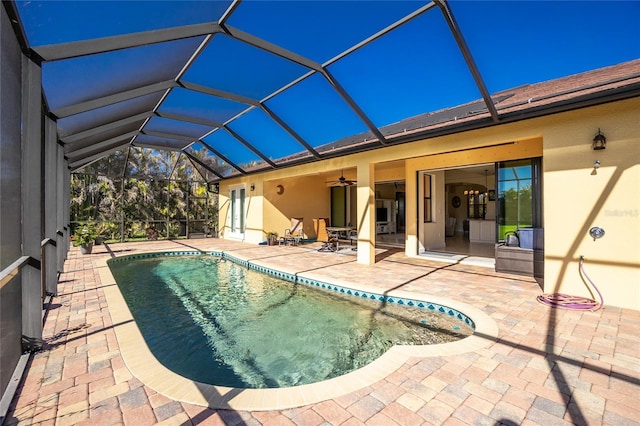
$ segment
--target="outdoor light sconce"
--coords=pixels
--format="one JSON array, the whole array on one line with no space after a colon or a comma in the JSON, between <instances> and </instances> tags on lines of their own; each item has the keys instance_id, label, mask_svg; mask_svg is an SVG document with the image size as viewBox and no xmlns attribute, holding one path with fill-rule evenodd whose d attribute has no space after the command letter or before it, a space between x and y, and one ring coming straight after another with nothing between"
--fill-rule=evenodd
<instances>
[{"instance_id":1,"label":"outdoor light sconce","mask_svg":"<svg viewBox=\"0 0 640 426\"><path fill-rule=\"evenodd\" d=\"M283 194L284 190L284 187L282 185L278 185L276 186L277 192L276 190L277 194Z\"/></svg>"},{"instance_id":2,"label":"outdoor light sconce","mask_svg":"<svg viewBox=\"0 0 640 426\"><path fill-rule=\"evenodd\" d=\"M251 183L250 186L250 190L252 193L255 189L255 184Z\"/></svg>"},{"instance_id":3,"label":"outdoor light sconce","mask_svg":"<svg viewBox=\"0 0 640 426\"><path fill-rule=\"evenodd\" d=\"M595 136L592 143L592 149L595 150L604 150L606 147L606 137L601 132L598 128L598 132Z\"/></svg>"}]
</instances>

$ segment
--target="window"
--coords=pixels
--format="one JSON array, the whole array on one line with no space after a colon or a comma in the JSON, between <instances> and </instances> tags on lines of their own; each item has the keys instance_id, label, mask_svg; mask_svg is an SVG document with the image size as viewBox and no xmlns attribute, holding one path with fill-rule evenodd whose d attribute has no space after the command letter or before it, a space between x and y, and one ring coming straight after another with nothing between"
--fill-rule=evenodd
<instances>
[{"instance_id":1,"label":"window","mask_svg":"<svg viewBox=\"0 0 640 426\"><path fill-rule=\"evenodd\" d=\"M423 174L424 183L423 181L424 195L424 223L433 222L432 207L432 176L427 174Z\"/></svg>"},{"instance_id":2,"label":"window","mask_svg":"<svg viewBox=\"0 0 640 426\"><path fill-rule=\"evenodd\" d=\"M475 191L470 191L467 195L467 214L468 218L475 219L485 219L486 215L488 194L486 193Z\"/></svg>"}]
</instances>

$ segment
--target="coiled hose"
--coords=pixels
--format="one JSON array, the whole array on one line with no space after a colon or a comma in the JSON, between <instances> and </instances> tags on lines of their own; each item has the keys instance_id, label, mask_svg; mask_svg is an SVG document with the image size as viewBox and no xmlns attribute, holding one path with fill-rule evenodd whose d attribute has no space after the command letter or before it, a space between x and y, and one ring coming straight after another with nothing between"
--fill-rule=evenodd
<instances>
[{"instance_id":1,"label":"coiled hose","mask_svg":"<svg viewBox=\"0 0 640 426\"><path fill-rule=\"evenodd\" d=\"M550 293L539 295L537 298L538 301L551 307L578 310L590 310L595 311L603 307L604 303L603 297L595 284L593 283L584 270L584 257L580 255L579 266L580 274L586 279L596 292L600 300L599 302L588 298L558 293Z\"/></svg>"}]
</instances>

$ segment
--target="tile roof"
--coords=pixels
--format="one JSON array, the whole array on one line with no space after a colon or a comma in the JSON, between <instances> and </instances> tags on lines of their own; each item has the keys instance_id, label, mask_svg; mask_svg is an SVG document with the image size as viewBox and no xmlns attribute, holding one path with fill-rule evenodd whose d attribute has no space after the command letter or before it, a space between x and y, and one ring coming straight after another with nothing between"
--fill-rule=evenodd
<instances>
[{"instance_id":1,"label":"tile roof","mask_svg":"<svg viewBox=\"0 0 640 426\"><path fill-rule=\"evenodd\" d=\"M524 85L496 93L492 97L500 118L498 123L493 122L485 104L481 99L462 105L412 117L381 128L382 133L391 140L397 139L401 142L409 142L417 139L424 133L444 134L467 129L475 123L483 126L507 122L559 111L572 109L608 101L614 92L626 97L640 96L640 59L612 66L539 83ZM369 144L373 146L377 140L369 131L346 138L319 148L318 152L325 154L332 151L336 152Z\"/></svg>"}]
</instances>

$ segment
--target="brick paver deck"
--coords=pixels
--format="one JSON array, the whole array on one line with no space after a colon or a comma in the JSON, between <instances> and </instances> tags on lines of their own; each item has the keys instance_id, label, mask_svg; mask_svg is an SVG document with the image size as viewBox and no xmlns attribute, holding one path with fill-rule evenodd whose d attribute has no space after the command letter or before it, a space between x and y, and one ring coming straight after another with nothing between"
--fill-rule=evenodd
<instances>
[{"instance_id":1,"label":"brick paver deck","mask_svg":"<svg viewBox=\"0 0 640 426\"><path fill-rule=\"evenodd\" d=\"M541 289L533 279L496 273L486 268L446 264L406 257L401 253L381 252L375 266L357 265L353 256L312 251L307 247L265 247L212 239L103 245L94 247L94 254L84 256L72 248L59 281L59 295L53 298L45 320L45 348L31 357L26 375L11 406L6 424L95 425L191 425L421 425L640 425L640 312L607 306L596 312L552 309L535 301ZM100 258L157 250L182 250L192 248L225 250L287 272L305 271L320 279L341 284L376 286L382 291L395 289L425 297L443 297L475 306L498 324L498 338L488 337L485 347L463 353L410 358L385 378L356 391L307 405L282 410L258 411L218 410L177 401L157 392L134 376L123 360L115 329L122 326L113 322L98 269Z\"/></svg>"}]
</instances>

